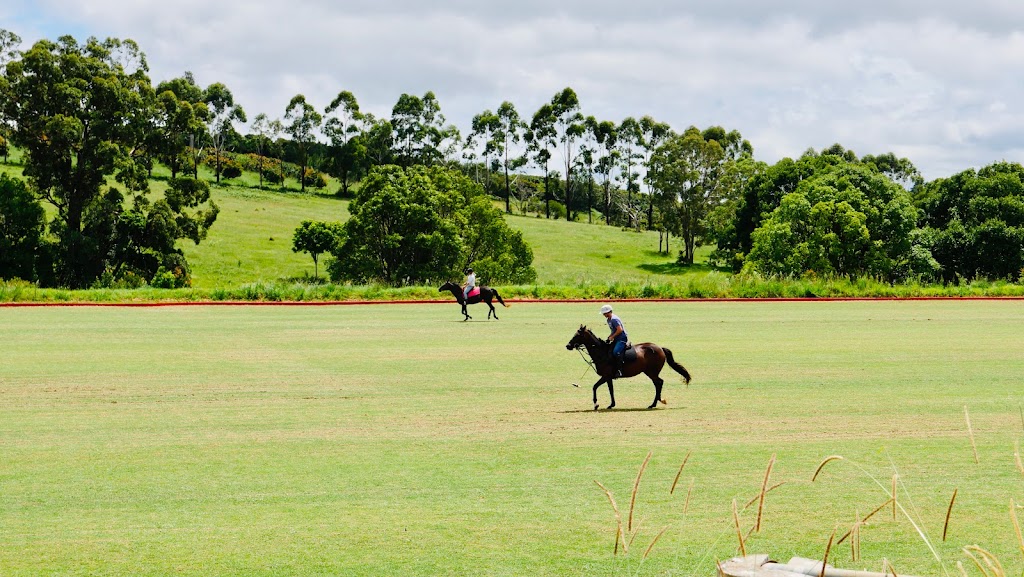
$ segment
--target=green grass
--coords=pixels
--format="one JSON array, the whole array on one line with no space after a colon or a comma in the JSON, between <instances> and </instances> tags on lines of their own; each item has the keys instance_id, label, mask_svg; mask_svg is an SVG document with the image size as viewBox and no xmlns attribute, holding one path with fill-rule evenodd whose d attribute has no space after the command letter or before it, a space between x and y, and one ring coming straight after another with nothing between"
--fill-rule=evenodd
<instances>
[{"instance_id":1,"label":"green grass","mask_svg":"<svg viewBox=\"0 0 1024 577\"><path fill-rule=\"evenodd\" d=\"M767 497L762 531L747 542L747 549L785 560L791 556L820 557L831 534L886 500L894 468L903 482L899 501L913 514L943 561L940 567L909 521L878 514L862 532L862 562L850 563L848 544L832 549L837 565L878 570L886 557L901 574L954 575L962 546L976 543L997 554L1012 575L1023 567L1008 512L1010 500L1024 498L1012 448L1022 434L1020 376L1024 371L1020 332L1024 311L1016 302L721 303L623 303L617 306L634 341L651 340L669 347L695 377L687 389L669 372L665 408L645 412L654 388L641 378L618 383L616 411L590 411L590 376L578 355L563 348L581 321L604 333L595 304L516 304L497 322L461 322L455 305L0 309L3 369L0 373L0 572L5 576L72 575L708 575L737 549L730 506L757 496L770 456L778 456L771 481L786 483ZM613 556L614 515L595 479L611 489L625 515L636 472L648 451L654 452L637 497L636 516L643 527L628 556ZM960 489L947 542L939 538L952 489ZM962 407L969 407L981 460L975 466ZM835 453L848 459L828 464L814 485L808 481L822 458ZM687 451L694 451L674 496L667 492ZM668 528L642 565L643 552L663 526ZM695 489L686 515L682 505L691 480ZM744 531L753 524L755 511L741 512Z\"/></svg>"}]
</instances>

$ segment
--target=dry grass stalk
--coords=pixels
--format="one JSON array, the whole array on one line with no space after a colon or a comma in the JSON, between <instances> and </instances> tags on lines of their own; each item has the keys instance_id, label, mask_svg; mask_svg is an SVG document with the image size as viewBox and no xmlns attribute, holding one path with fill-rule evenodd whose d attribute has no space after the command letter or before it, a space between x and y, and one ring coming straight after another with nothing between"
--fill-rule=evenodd
<instances>
[{"instance_id":1,"label":"dry grass stalk","mask_svg":"<svg viewBox=\"0 0 1024 577\"><path fill-rule=\"evenodd\" d=\"M893 566L887 559L883 558L883 571L886 575L890 574L894 577L898 577L898 576Z\"/></svg>"},{"instance_id":2,"label":"dry grass stalk","mask_svg":"<svg viewBox=\"0 0 1024 577\"><path fill-rule=\"evenodd\" d=\"M690 500L694 483L694 480L691 480L684 504L683 514L687 513Z\"/></svg>"},{"instance_id":3,"label":"dry grass stalk","mask_svg":"<svg viewBox=\"0 0 1024 577\"><path fill-rule=\"evenodd\" d=\"M624 553L628 553L628 548L625 544L622 533L622 520L620 511L612 494L606 487L596 480L594 482L604 491L612 506L614 511L617 523L615 542L614 554L617 555L620 539L622 539L624 547Z\"/></svg>"},{"instance_id":4,"label":"dry grass stalk","mask_svg":"<svg viewBox=\"0 0 1024 577\"><path fill-rule=\"evenodd\" d=\"M827 544L825 552L819 577L825 577L825 573L826 567L830 552L832 546L835 538L835 529L834 529Z\"/></svg>"},{"instance_id":5,"label":"dry grass stalk","mask_svg":"<svg viewBox=\"0 0 1024 577\"><path fill-rule=\"evenodd\" d=\"M948 506L947 513L945 519L942 537L942 541L946 541L947 533L951 514L958 491L958 488L955 488Z\"/></svg>"},{"instance_id":6,"label":"dry grass stalk","mask_svg":"<svg viewBox=\"0 0 1024 577\"><path fill-rule=\"evenodd\" d=\"M897 498L897 484L898 474L894 474L892 478L892 491L891 495L892 509L892 520L895 521L896 520Z\"/></svg>"},{"instance_id":7,"label":"dry grass stalk","mask_svg":"<svg viewBox=\"0 0 1024 577\"><path fill-rule=\"evenodd\" d=\"M679 479L684 468L692 452L693 451L688 451L688 452L683 461L672 484L670 491L670 495L673 494Z\"/></svg>"},{"instance_id":8,"label":"dry grass stalk","mask_svg":"<svg viewBox=\"0 0 1024 577\"><path fill-rule=\"evenodd\" d=\"M759 498L758 509L755 526L755 531L759 533L761 528L761 524L764 504L769 478L776 459L776 454L773 454L767 466L764 478L762 484L761 492Z\"/></svg>"},{"instance_id":9,"label":"dry grass stalk","mask_svg":"<svg viewBox=\"0 0 1024 577\"><path fill-rule=\"evenodd\" d=\"M854 524L851 530L852 534L851 545L851 562L857 562L859 557L860 533L860 528L861 524L859 510L855 510L855 515L857 519Z\"/></svg>"},{"instance_id":10,"label":"dry grass stalk","mask_svg":"<svg viewBox=\"0 0 1024 577\"><path fill-rule=\"evenodd\" d=\"M813 483L820 472L824 467L828 463L835 460L842 460L845 458L837 454L826 458L821 462L817 468L812 476L811 482Z\"/></svg>"},{"instance_id":11,"label":"dry grass stalk","mask_svg":"<svg viewBox=\"0 0 1024 577\"><path fill-rule=\"evenodd\" d=\"M670 526L665 526L656 536L645 551L642 557L641 561L647 558L654 546Z\"/></svg>"},{"instance_id":12,"label":"dry grass stalk","mask_svg":"<svg viewBox=\"0 0 1024 577\"><path fill-rule=\"evenodd\" d=\"M989 571L985 570L978 561L971 553L972 551L980 555L993 576L994 577L1005 577L1006 573L998 559L990 552L976 545L968 546L963 549L966 554L973 559L985 575L989 575Z\"/></svg>"},{"instance_id":13,"label":"dry grass stalk","mask_svg":"<svg viewBox=\"0 0 1024 577\"><path fill-rule=\"evenodd\" d=\"M974 458L976 464L980 463L978 456L974 434L970 419L968 410L966 404L964 407L964 413L969 435L971 441Z\"/></svg>"},{"instance_id":14,"label":"dry grass stalk","mask_svg":"<svg viewBox=\"0 0 1024 577\"><path fill-rule=\"evenodd\" d=\"M636 530L633 533L628 542L628 546L631 547L635 539L640 532L643 527L643 524L646 518L639 520Z\"/></svg>"},{"instance_id":15,"label":"dry grass stalk","mask_svg":"<svg viewBox=\"0 0 1024 577\"><path fill-rule=\"evenodd\" d=\"M649 451L639 470L633 486L627 525L627 531L632 531L632 523L636 497L642 476L643 476L644 471L652 456L652 452Z\"/></svg>"},{"instance_id":16,"label":"dry grass stalk","mask_svg":"<svg viewBox=\"0 0 1024 577\"><path fill-rule=\"evenodd\" d=\"M742 509L745 510L758 501L761 495L759 494L748 501ZM786 482L784 481L775 484L767 489L764 493L769 493L774 490L786 484Z\"/></svg>"},{"instance_id":17,"label":"dry grass stalk","mask_svg":"<svg viewBox=\"0 0 1024 577\"><path fill-rule=\"evenodd\" d=\"M1018 540L1019 548L1024 556L1024 540L1018 520L1016 512L1017 507L1015 501L1011 498L1010 505L1010 509L1011 517Z\"/></svg>"},{"instance_id":18,"label":"dry grass stalk","mask_svg":"<svg viewBox=\"0 0 1024 577\"><path fill-rule=\"evenodd\" d=\"M877 513L890 504L891 500L888 500L879 506L863 518L860 522L862 524L866 524L867 520L868 520ZM852 533L852 529L842 536L836 544L840 544L850 537Z\"/></svg>"},{"instance_id":19,"label":"dry grass stalk","mask_svg":"<svg viewBox=\"0 0 1024 577\"><path fill-rule=\"evenodd\" d=\"M1015 441L1015 451L1014 453L1016 465L1020 473L1024 476L1024 464L1021 459L1019 448L1019 441Z\"/></svg>"},{"instance_id":20,"label":"dry grass stalk","mask_svg":"<svg viewBox=\"0 0 1024 577\"><path fill-rule=\"evenodd\" d=\"M739 542L739 547L741 556L746 556L746 552L744 538L740 526L736 500L733 498L732 507L736 532Z\"/></svg>"},{"instance_id":21,"label":"dry grass stalk","mask_svg":"<svg viewBox=\"0 0 1024 577\"><path fill-rule=\"evenodd\" d=\"M957 561L957 567L962 577L968 577L968 575L961 561Z\"/></svg>"}]
</instances>

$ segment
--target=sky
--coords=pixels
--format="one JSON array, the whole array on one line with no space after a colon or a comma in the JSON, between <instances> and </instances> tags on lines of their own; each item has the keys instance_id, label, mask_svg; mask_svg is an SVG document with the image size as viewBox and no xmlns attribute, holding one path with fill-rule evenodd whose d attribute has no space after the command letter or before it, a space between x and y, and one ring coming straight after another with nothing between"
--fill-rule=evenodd
<instances>
[{"instance_id":1,"label":"sky","mask_svg":"<svg viewBox=\"0 0 1024 577\"><path fill-rule=\"evenodd\" d=\"M860 155L891 152L910 159L928 180L1001 161L1024 162L1024 3L1016 0L964 0L825 2L818 0L619 1L589 0L519 0L505 3L459 0L288 0L178 0L174 2L142 0L5 0L0 6L0 27L19 34L26 44L70 34L81 42L90 36L134 39L146 54L154 84L191 70L201 86L223 81L250 116L282 117L289 100L299 93L321 111L342 90L353 92L363 110L386 118L400 95L434 92L447 119L467 134L472 116L510 100L526 119L567 85L577 91L584 114L611 121L648 115L679 130L717 125L740 131L753 145L756 158L771 163L838 143Z\"/></svg>"}]
</instances>

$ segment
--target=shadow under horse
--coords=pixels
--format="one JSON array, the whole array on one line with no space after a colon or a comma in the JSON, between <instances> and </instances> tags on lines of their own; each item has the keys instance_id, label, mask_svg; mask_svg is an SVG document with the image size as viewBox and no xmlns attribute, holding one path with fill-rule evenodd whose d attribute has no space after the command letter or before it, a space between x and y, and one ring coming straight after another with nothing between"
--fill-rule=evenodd
<instances>
[{"instance_id":1,"label":"shadow under horse","mask_svg":"<svg viewBox=\"0 0 1024 577\"><path fill-rule=\"evenodd\" d=\"M658 402L667 403L661 397L664 380L658 376L666 363L684 378L688 385L692 378L685 368L674 360L671 350L652 343L641 343L628 350L624 360L621 377L616 375L616 368L611 355L612 345L596 335L582 324L575 334L565 347L569 350L586 348L594 364L595 370L601 378L593 386L593 395L594 409L598 410L597 388L607 381L611 402L607 409L615 408L613 381L617 378L628 378L644 373L653 381L655 388L655 399L647 409L654 409Z\"/></svg>"},{"instance_id":2,"label":"shadow under horse","mask_svg":"<svg viewBox=\"0 0 1024 577\"><path fill-rule=\"evenodd\" d=\"M489 306L488 319L493 315L494 319L498 321L498 316L492 300L496 299L503 307L510 307L502 299L497 290L484 286L479 286L479 292L472 296L467 300L465 299L462 287L454 282L448 281L439 287L438 291L441 292L447 291L451 292L461 306L465 321L472 318L467 311L467 305L483 302Z\"/></svg>"}]
</instances>

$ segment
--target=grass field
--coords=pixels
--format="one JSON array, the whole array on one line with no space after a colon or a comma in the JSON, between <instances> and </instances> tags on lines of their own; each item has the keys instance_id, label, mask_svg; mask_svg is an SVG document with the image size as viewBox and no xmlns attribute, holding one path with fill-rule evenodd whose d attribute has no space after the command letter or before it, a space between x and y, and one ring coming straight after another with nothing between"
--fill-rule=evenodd
<instances>
[{"instance_id":1,"label":"grass field","mask_svg":"<svg viewBox=\"0 0 1024 577\"><path fill-rule=\"evenodd\" d=\"M650 340L669 347L695 377L688 389L669 373L665 408L646 412L654 387L637 379L617 384L617 410L592 412L586 365L564 346L581 321L604 333L595 304L516 304L497 321L461 323L455 305L289 307L43 308L0 309L0 576L80 575L712 575L715 561L735 555L738 545L731 508L758 495L770 457L777 456L769 483L787 482L766 496L762 530L747 540L747 551L821 558L829 538L888 499L894 470L899 471L899 499L941 560L902 513L895 522L887 508L861 530L862 560L852 563L848 542L831 550L836 565L881 570L883 557L902 575L955 575L964 545L977 544L997 554L1012 576L1023 567L1010 515L1011 499L1024 500L1024 479L1014 463L1014 443L1022 436L1023 310L1018 302L879 302L807 303L624 303L616 306L634 341ZM636 496L634 527L641 526L628 555L613 555L615 514L595 480L610 488L625 518L636 473L649 450L653 454ZM952 490L959 490L945 543L940 538ZM969 408L980 464L975 464L963 407ZM847 458L827 464L814 484L808 481L823 457L837 454ZM755 523L756 506L738 513L744 533ZM673 496L668 490L689 451L693 451Z\"/></svg>"}]
</instances>

